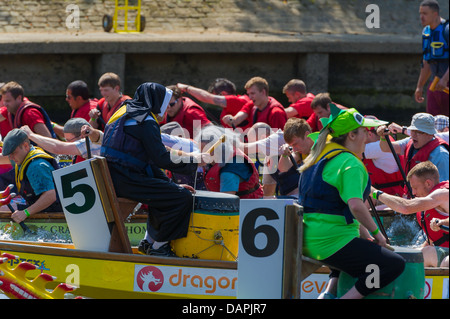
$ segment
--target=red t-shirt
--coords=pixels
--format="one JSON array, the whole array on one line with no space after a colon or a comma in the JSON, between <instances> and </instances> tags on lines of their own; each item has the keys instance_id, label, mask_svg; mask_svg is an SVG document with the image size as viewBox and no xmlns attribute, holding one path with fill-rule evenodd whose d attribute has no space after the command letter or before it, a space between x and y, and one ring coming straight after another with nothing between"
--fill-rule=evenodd
<instances>
[{"instance_id":1,"label":"red t-shirt","mask_svg":"<svg viewBox=\"0 0 450 319\"><path fill-rule=\"evenodd\" d=\"M306 97L300 99L296 102L290 105L290 107L294 108L297 112L298 114L294 117L308 119L313 113L313 111L311 107L311 103L315 96L311 93L307 93Z\"/></svg>"},{"instance_id":2,"label":"red t-shirt","mask_svg":"<svg viewBox=\"0 0 450 319\"><path fill-rule=\"evenodd\" d=\"M89 113L91 109L95 109L97 105L97 99L90 99L90 100L77 109L72 111L71 114L70 118L76 118L74 117L82 118L86 119L86 121L90 122L90 118Z\"/></svg>"},{"instance_id":3,"label":"red t-shirt","mask_svg":"<svg viewBox=\"0 0 450 319\"><path fill-rule=\"evenodd\" d=\"M252 101L246 104L240 111L244 112L248 114L248 120L251 126L256 123L261 122L267 123L274 129L281 129L283 130L287 120L287 116L283 106L273 97L269 97L268 105L260 112L256 106L255 107Z\"/></svg>"},{"instance_id":4,"label":"red t-shirt","mask_svg":"<svg viewBox=\"0 0 450 319\"><path fill-rule=\"evenodd\" d=\"M12 130L11 124L10 123L8 119L8 112L6 107L5 106L1 106L3 107L0 107L0 114L6 119L0 122L0 133L3 139L7 134L8 132Z\"/></svg>"},{"instance_id":5,"label":"red t-shirt","mask_svg":"<svg viewBox=\"0 0 450 319\"><path fill-rule=\"evenodd\" d=\"M28 107L23 111L21 119L22 125L28 125L33 132L34 130L34 126L38 123L46 124L43 116L41 112L34 108L30 107Z\"/></svg>"},{"instance_id":6,"label":"red t-shirt","mask_svg":"<svg viewBox=\"0 0 450 319\"><path fill-rule=\"evenodd\" d=\"M174 121L180 123L181 127L186 129L190 136L186 138L194 138L194 121L200 121L202 127L211 123L211 122L207 117L205 112L202 107L189 98L183 97L183 106L176 115L172 118L168 118L167 113L165 115L163 121L159 123L162 125Z\"/></svg>"},{"instance_id":7,"label":"red t-shirt","mask_svg":"<svg viewBox=\"0 0 450 319\"><path fill-rule=\"evenodd\" d=\"M240 95L242 96L236 95L227 95L229 96L225 96L226 102L226 108L223 109L220 116L220 119L222 126L230 128L230 126L222 121L223 117L228 114L233 116L237 114L242 108L244 105L251 101L247 95ZM248 120L245 125L239 125L244 131L249 125Z\"/></svg>"},{"instance_id":8,"label":"red t-shirt","mask_svg":"<svg viewBox=\"0 0 450 319\"><path fill-rule=\"evenodd\" d=\"M127 95L122 95L118 100L112 108L103 97L97 103L98 107L97 107L100 111L101 112L101 116L105 122L106 123L107 123L113 114L118 110L120 106L122 106L123 102L128 99L132 98Z\"/></svg>"}]
</instances>

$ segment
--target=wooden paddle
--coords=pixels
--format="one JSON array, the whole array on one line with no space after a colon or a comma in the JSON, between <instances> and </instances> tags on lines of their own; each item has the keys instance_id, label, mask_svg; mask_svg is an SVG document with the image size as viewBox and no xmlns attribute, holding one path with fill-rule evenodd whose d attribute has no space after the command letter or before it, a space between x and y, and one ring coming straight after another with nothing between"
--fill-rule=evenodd
<instances>
[{"instance_id":1,"label":"wooden paddle","mask_svg":"<svg viewBox=\"0 0 450 319\"><path fill-rule=\"evenodd\" d=\"M214 150L216 148L221 144L225 142L226 138L225 134L224 136L223 134L216 143L213 143L215 144L211 146L211 148L205 153L211 154Z\"/></svg>"},{"instance_id":2,"label":"wooden paddle","mask_svg":"<svg viewBox=\"0 0 450 319\"><path fill-rule=\"evenodd\" d=\"M5 198L0 199L0 206L7 205L8 208L10 209L11 213L14 213L15 211L13 207L11 206L10 202L16 195L15 193L11 193ZM29 233L33 233L32 232L26 224L23 221L19 223L19 224L24 232L25 234Z\"/></svg>"}]
</instances>

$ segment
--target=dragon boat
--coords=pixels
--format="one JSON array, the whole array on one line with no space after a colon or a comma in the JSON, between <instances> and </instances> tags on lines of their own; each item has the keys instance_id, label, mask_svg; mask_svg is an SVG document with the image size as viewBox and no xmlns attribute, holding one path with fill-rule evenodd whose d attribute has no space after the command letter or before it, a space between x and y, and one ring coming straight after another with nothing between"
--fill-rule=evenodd
<instances>
[{"instance_id":1,"label":"dragon boat","mask_svg":"<svg viewBox=\"0 0 450 319\"><path fill-rule=\"evenodd\" d=\"M31 227L61 228L63 233L70 233L72 243L31 241L14 239L0 240L0 289L7 287L15 292L6 295L18 298L29 298L39 296L46 298L67 296L105 299L124 298L268 298L272 299L287 298L314 299L324 290L328 281L329 267L319 262L302 256L302 224L300 220L303 209L288 199L272 200L241 200L235 195L199 191L195 194L193 210L187 237L172 242L172 247L176 254L176 258L148 256L139 253L136 244L131 244L129 227L145 227L147 215L136 214L129 218L138 203L116 197L104 158L95 158L55 171L54 176L64 210L63 214L36 216L25 221ZM419 250L395 246L395 251L405 257L407 264L404 272L397 280L370 297L386 299L424 298L439 299L448 298L449 268L423 268L423 256ZM341 295L352 285L352 278L344 277L339 283ZM5 212L1 215L3 222L11 227L10 214Z\"/></svg>"}]
</instances>

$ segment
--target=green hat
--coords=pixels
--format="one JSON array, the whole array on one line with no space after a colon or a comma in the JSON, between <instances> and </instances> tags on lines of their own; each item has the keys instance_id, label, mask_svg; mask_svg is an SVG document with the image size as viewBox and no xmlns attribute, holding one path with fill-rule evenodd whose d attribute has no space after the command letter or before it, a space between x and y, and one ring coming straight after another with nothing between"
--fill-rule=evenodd
<instances>
[{"instance_id":1,"label":"green hat","mask_svg":"<svg viewBox=\"0 0 450 319\"><path fill-rule=\"evenodd\" d=\"M334 103L330 103L330 108L331 114L329 118L321 118L320 120L323 125L322 132L325 128L329 128L331 137L336 137L341 136L356 129L360 127L377 127L381 125L387 124L389 122L366 118L362 115L354 108L348 109L343 110L338 108Z\"/></svg>"},{"instance_id":2,"label":"green hat","mask_svg":"<svg viewBox=\"0 0 450 319\"><path fill-rule=\"evenodd\" d=\"M7 156L14 152L16 148L24 142L27 138L28 137L26 133L22 130L16 128L12 130L11 130L6 136L3 141L3 145L2 154L3 156Z\"/></svg>"}]
</instances>

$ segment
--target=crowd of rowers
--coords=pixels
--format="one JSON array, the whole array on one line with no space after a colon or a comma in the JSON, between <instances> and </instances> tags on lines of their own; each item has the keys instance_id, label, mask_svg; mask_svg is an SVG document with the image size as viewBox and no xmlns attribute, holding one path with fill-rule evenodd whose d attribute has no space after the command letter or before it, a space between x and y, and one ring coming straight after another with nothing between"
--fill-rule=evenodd
<instances>
[{"instance_id":1,"label":"crowd of rowers","mask_svg":"<svg viewBox=\"0 0 450 319\"><path fill-rule=\"evenodd\" d=\"M447 116L418 113L414 115L409 126L379 121L373 114L365 116L333 101L328 93L311 94L307 91L305 83L298 79L291 80L282 89L291 105L285 107L269 94L269 83L262 77L253 77L244 86L246 94L238 95L234 83L224 78L217 78L207 90L181 83L163 88L155 83L145 83L138 88L133 98L122 94L119 76L113 73L105 73L98 82L102 99L92 99L85 81L75 81L69 84L66 91L66 100L71 109L70 118L63 126L54 123L42 107L26 98L23 87L17 82L0 83L0 131L3 141L0 171L0 187L4 188L11 184L26 201L26 207L19 207L11 216L18 223L31 215L41 212L62 211L51 172L60 167L54 158L61 154L73 156L73 164L87 159L89 149L93 155L101 155L107 158L115 186L117 195L140 201L149 212L148 230L142 251L151 254L168 254L167 242L186 235L188 219L175 211L191 212L192 204L179 189L214 191L233 194L245 199L288 197L298 199L301 194L299 190L300 168L311 153L319 134L331 119L348 110L360 123L371 120L379 124L365 127L364 150L355 154L364 163L370 178L373 196L368 199L376 204L384 204L403 215L426 211L418 220L426 234L428 246L443 247L447 250L442 253L432 250L426 260L429 266L448 265L448 233L438 227L448 225L448 186L449 172L448 139L449 121ZM218 122L194 100L222 108ZM150 180L136 176L138 183L127 185L134 174L121 168L142 170ZM157 134L151 127L143 133L133 127L158 124ZM443 191L447 194L446 204L432 196ZM132 153L137 144L147 156ZM158 184L166 179L178 186ZM365 230L366 237L375 237L371 230ZM90 136L91 144L87 147L85 136ZM401 134L406 138L396 140L392 137ZM148 156L152 157L151 165L147 164ZM160 169L152 170L153 165ZM159 148L158 141L164 148Z\"/></svg>"}]
</instances>

